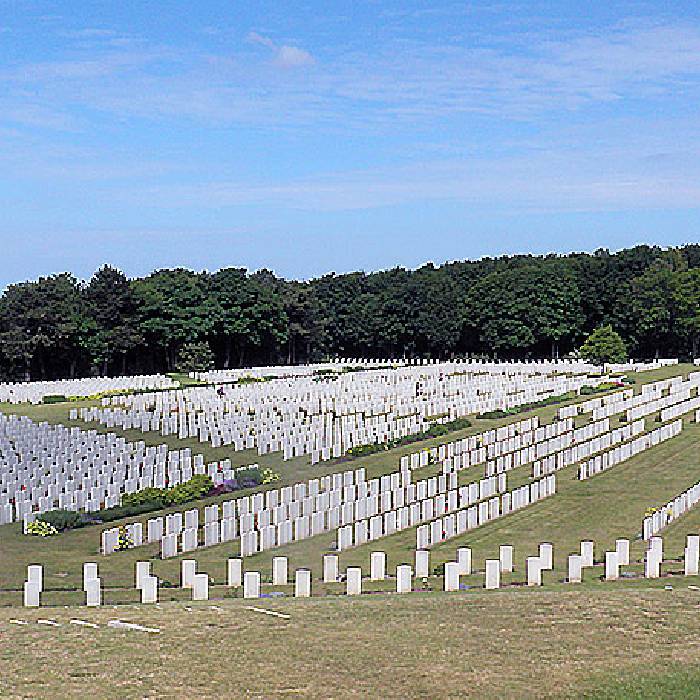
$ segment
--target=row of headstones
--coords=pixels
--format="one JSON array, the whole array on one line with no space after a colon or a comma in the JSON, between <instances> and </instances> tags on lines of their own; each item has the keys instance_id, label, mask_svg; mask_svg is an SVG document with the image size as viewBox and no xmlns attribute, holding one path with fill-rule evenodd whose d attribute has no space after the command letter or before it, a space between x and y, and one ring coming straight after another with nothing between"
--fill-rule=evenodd
<instances>
[{"instance_id":1,"label":"row of headstones","mask_svg":"<svg viewBox=\"0 0 700 700\"><path fill-rule=\"evenodd\" d=\"M471 489L478 484L473 483L434 497L413 503L364 520L342 526L337 530L337 550L341 551L402 531L426 521L432 520L435 516L453 512L472 504L481 502L480 509L492 501L495 494L504 492L507 486L504 474L498 478L494 477L480 481L478 489ZM488 488L481 488L482 482L488 482Z\"/></svg>"},{"instance_id":2,"label":"row of headstones","mask_svg":"<svg viewBox=\"0 0 700 700\"><path fill-rule=\"evenodd\" d=\"M644 518L642 525L642 535L644 540L649 540L652 536L656 535L669 524L679 517L684 514L700 501L700 482L698 482L677 496L651 515Z\"/></svg>"},{"instance_id":3,"label":"row of headstones","mask_svg":"<svg viewBox=\"0 0 700 700\"><path fill-rule=\"evenodd\" d=\"M534 418L517 423L428 450L424 450L402 458L401 464L413 468L427 465L431 459L441 461L443 473L449 473L480 464L485 463L485 476L491 476L543 458L584 441L588 441L607 432L610 426L607 419L575 429L573 419L565 419L539 428ZM511 426L516 426L521 431L513 430L513 436L510 431L500 432ZM535 424L533 429L529 424L531 420Z\"/></svg>"},{"instance_id":4,"label":"row of headstones","mask_svg":"<svg viewBox=\"0 0 700 700\"><path fill-rule=\"evenodd\" d=\"M418 504L422 509L414 516L412 524L434 517L433 512L444 512L466 506L506 489L506 476L490 477L455 490L457 483L457 474L436 476L410 485L410 473L394 474L360 484L376 485L379 496L363 497L355 501L313 512L308 516L300 516L275 523L261 518L267 510L241 516L238 522L230 515L234 501L224 502L223 507L223 519L219 522L219 505L205 507L204 547L241 538L243 556L284 544L296 539L302 539L352 523L366 521L368 513L374 516L383 515L386 522L393 512L398 524L403 503ZM182 552L191 551L199 546L199 511L192 509L182 512L148 520L147 543L160 540L163 558L174 556L178 550L178 535L182 540ZM116 551L119 541L120 528L112 528L102 532L101 551L107 555ZM127 525L127 533L134 547L144 543L141 523ZM356 487L349 485L344 488L350 495L356 495ZM436 494L428 498L415 499L430 494ZM393 488L400 481L406 485ZM262 505L262 494L255 494L259 498ZM427 509L428 502L435 507Z\"/></svg>"},{"instance_id":5,"label":"row of headstones","mask_svg":"<svg viewBox=\"0 0 700 700\"><path fill-rule=\"evenodd\" d=\"M682 432L684 423L681 418L672 423L661 426L626 443L610 450L581 464L578 471L578 480L585 480L625 461L649 449L677 436Z\"/></svg>"},{"instance_id":6,"label":"row of headstones","mask_svg":"<svg viewBox=\"0 0 700 700\"><path fill-rule=\"evenodd\" d=\"M599 408L629 399L634 395L634 389L626 389L608 395L591 399L559 408L556 415L561 419L570 417L573 418L579 415L590 413Z\"/></svg>"},{"instance_id":7,"label":"row of headstones","mask_svg":"<svg viewBox=\"0 0 700 700\"><path fill-rule=\"evenodd\" d=\"M190 378L212 384L235 381L245 377L288 376L299 376L312 375L319 370L341 370L346 367L364 367L368 369L378 366L391 366L395 367L412 366L437 366L444 371L451 369L484 371L485 367L507 372L519 367L524 371L539 373L544 372L572 372L587 373L596 369L595 365L579 361L569 360L552 361L546 360L507 360L496 363L485 360L476 360L459 358L446 362L435 359L407 358L387 358L383 359L367 358L335 358L328 362L303 365L291 365L254 367L245 369L211 370L204 372L189 372ZM619 367L632 367L632 363L627 363Z\"/></svg>"},{"instance_id":8,"label":"row of headstones","mask_svg":"<svg viewBox=\"0 0 700 700\"><path fill-rule=\"evenodd\" d=\"M499 473L532 463L533 477L537 477L549 472L538 472L538 466L552 458L562 463L566 460L571 463L600 445L600 441L604 442L609 428L608 419L571 431L532 446L521 449L515 452L498 456L495 461L487 461L484 468L486 474Z\"/></svg>"},{"instance_id":9,"label":"row of headstones","mask_svg":"<svg viewBox=\"0 0 700 700\"><path fill-rule=\"evenodd\" d=\"M620 567L629 564L629 540L617 540L616 550L605 552L605 580L617 580L620 576ZM649 539L647 548L644 557L644 577L649 578L659 578L661 565L663 561L663 538L654 536ZM684 553L684 575L698 575L700 564L700 535L687 535Z\"/></svg>"},{"instance_id":10,"label":"row of headstones","mask_svg":"<svg viewBox=\"0 0 700 700\"><path fill-rule=\"evenodd\" d=\"M480 496L505 487L505 478L482 480L488 482L488 489L481 483L442 493L438 492L456 485L456 474L449 477L436 477L400 488L413 491L409 499L415 495L417 486L425 485L425 481L434 481L438 484L435 496L398 508L392 508L392 492L388 491L384 493L385 498L371 497L354 503L350 502L308 515L285 520L277 524L261 525L251 520L244 530L242 517L238 528L234 517L207 523L204 527L204 547L241 538L241 556L247 556L340 528L339 533L354 526L358 532L363 531L367 539L372 540L410 526L409 513L414 512L414 523L433 517L434 509L456 508L462 495L468 499L474 491L477 501ZM186 527L179 532L181 540L181 551L186 552L199 548L197 523L192 522L190 527ZM161 558L167 558L178 555L178 531L161 537ZM357 505L373 499L375 508L358 509ZM117 534L112 533L112 540L110 544L117 544ZM368 518L364 513L377 510L376 514ZM431 489L418 490L430 493Z\"/></svg>"},{"instance_id":11,"label":"row of headstones","mask_svg":"<svg viewBox=\"0 0 700 700\"><path fill-rule=\"evenodd\" d=\"M401 457L400 464L402 468L414 469L426 466L431 462L443 461L448 458L461 455L500 441L507 440L520 434L535 433L539 430L539 419L536 415L530 418L514 422L496 429L489 430L435 447L418 451ZM545 432L552 429L548 426L544 426Z\"/></svg>"},{"instance_id":12,"label":"row of headstones","mask_svg":"<svg viewBox=\"0 0 700 700\"><path fill-rule=\"evenodd\" d=\"M643 418L633 423L622 426L575 447L564 450L532 463L532 474L535 478L543 475L552 473L594 455L594 460L605 459L604 455L614 446L626 441L643 433L645 429L645 422Z\"/></svg>"},{"instance_id":13,"label":"row of headstones","mask_svg":"<svg viewBox=\"0 0 700 700\"><path fill-rule=\"evenodd\" d=\"M682 375L642 385L640 394L629 395L624 392L614 395L618 400L606 403L594 409L592 413L594 421L626 411L633 410L660 400L664 396L664 392L671 394L696 385L699 373L692 373L689 377L689 384L684 388L685 381Z\"/></svg>"},{"instance_id":14,"label":"row of headstones","mask_svg":"<svg viewBox=\"0 0 700 700\"><path fill-rule=\"evenodd\" d=\"M449 473L484 464L485 475L489 476L498 473L520 466L536 459L538 455L546 454L555 446L560 450L563 441L568 439L568 443L563 444L570 444L571 436L567 425L558 425L553 424L541 427L518 436L494 443L441 460L442 473ZM538 438L548 433L549 437Z\"/></svg>"},{"instance_id":15,"label":"row of headstones","mask_svg":"<svg viewBox=\"0 0 700 700\"><path fill-rule=\"evenodd\" d=\"M131 443L112 434L104 435L91 431L34 423L30 419L0 416L0 524L23 520L25 525L41 513L59 507L70 510L84 509L89 512L120 504L121 496L154 485L165 485L165 474L174 465L180 463L180 451L168 451L167 445L147 449L142 443ZM204 473L206 469L201 454L194 457L194 472Z\"/></svg>"},{"instance_id":16,"label":"row of headstones","mask_svg":"<svg viewBox=\"0 0 700 700\"><path fill-rule=\"evenodd\" d=\"M607 454L614 447L644 433L645 427L644 418L632 423L621 426L574 447L563 450L533 464L532 470L533 476L550 473L581 461L595 455L594 459L601 459L605 458L599 453Z\"/></svg>"},{"instance_id":17,"label":"row of headstones","mask_svg":"<svg viewBox=\"0 0 700 700\"><path fill-rule=\"evenodd\" d=\"M83 563L83 590L86 596L86 605L89 607L96 607L101 605L102 601L102 583L98 573L98 563L90 562ZM29 565L27 568L27 579L24 584L23 593L25 607L39 607L40 603L40 598L43 591L43 567L40 565Z\"/></svg>"},{"instance_id":18,"label":"row of headstones","mask_svg":"<svg viewBox=\"0 0 700 700\"><path fill-rule=\"evenodd\" d=\"M311 453L312 463L340 456L351 447L372 442L382 442L418 432L427 425L427 421L417 415L409 421L395 415L387 414L387 419L382 421L382 425L369 428L363 423L355 430L348 430L347 426L343 426L340 438L335 441L305 429L297 440L293 440L293 431L288 430L289 440L271 437L272 433L267 434L256 431L259 454L264 454L274 451L283 451L286 459ZM144 431L151 429L161 430L162 435L177 434L182 440L195 435L203 442L211 441L215 447L225 444L233 444L237 450L255 447L256 440L247 426L241 425L238 430L239 439L223 426L204 425L198 427L184 422L176 416L167 416L151 418L150 414L134 416L122 413L118 415L105 413L105 423L109 427L119 426L124 428L139 427ZM477 405L468 405L456 412L453 405L449 411L457 416L490 409L489 404ZM441 412L446 406L429 406L422 412L427 416ZM98 417L93 411L83 413L84 420ZM531 400L538 397L533 396L522 399Z\"/></svg>"},{"instance_id":19,"label":"row of headstones","mask_svg":"<svg viewBox=\"0 0 700 700\"><path fill-rule=\"evenodd\" d=\"M395 473L365 482L365 468L341 472L290 486L265 491L223 502L221 506L214 504L204 508L205 526L216 524L220 539L227 541L237 538L240 529L235 521L237 515L242 521L243 529L249 529L256 516L283 506L288 507L291 514L298 510L297 517L308 510L306 506L312 506L310 512L315 512L319 499L330 498L329 488L343 492L343 497L349 494L356 496L364 485L370 494L377 494L410 484L410 474ZM147 537L145 542L139 537L139 543L153 543L171 535L181 535L184 530L199 529L199 509L189 509L184 511L149 519L147 525ZM101 553L106 554L114 553L118 535L112 532L106 535L103 531ZM119 528L112 528L117 534ZM434 484L438 487L437 477Z\"/></svg>"},{"instance_id":20,"label":"row of headstones","mask_svg":"<svg viewBox=\"0 0 700 700\"><path fill-rule=\"evenodd\" d=\"M227 560L227 587L243 587L243 598L258 598L261 594L261 577L259 572L243 572L243 560L237 557ZM396 591L403 594L412 591L412 578L427 579L430 575L429 550L417 549L415 553L415 569L407 564L396 566ZM514 550L512 545L500 545L498 559L486 559L484 588L497 590L501 585L501 574L513 572ZM459 547L456 554L456 560L444 563L444 591L460 590L460 576L472 575L472 552L470 547ZM184 559L181 563L181 588L192 590L192 600L207 600L209 596L209 575L197 572L197 561ZM525 558L527 586L542 586L542 572L553 570L553 544L540 542L538 555ZM621 567L630 564L629 539L618 539L614 550L606 551L604 557L604 577L606 581L619 580ZM584 569L594 567L594 541L587 540L580 543L580 553L569 555L567 577L568 583L581 583ZM141 603L155 603L158 599L158 580L150 571L151 562L136 562L135 586L141 593ZM85 563L83 567L83 589L86 594L86 605L92 607L102 605L101 581L96 563ZM29 565L24 590L24 606L39 607L43 584L43 568L39 565ZM658 578L663 557L663 540L659 537L652 537L645 555L645 578ZM700 535L688 535L684 555L684 575L698 575L700 563ZM370 554L370 581L382 581L386 579L387 565L386 552L376 551ZM310 569L296 569L294 580L294 597L310 597L312 579ZM289 584L288 558L275 556L272 561L272 584L277 586ZM347 595L356 595L362 593L362 568L350 566L345 573ZM323 583L335 583L339 581L338 555L328 554L323 557Z\"/></svg>"},{"instance_id":21,"label":"row of headstones","mask_svg":"<svg viewBox=\"0 0 700 700\"><path fill-rule=\"evenodd\" d=\"M256 434L260 440L266 435L283 433L284 449L288 457L308 453L316 448L319 442L314 435L314 430L308 430L298 435L296 440L286 439L284 435L288 426L283 422L278 425L270 424L266 430L257 425ZM560 393L569 389L574 380L557 378L549 388L538 387L538 391L522 392L516 400L505 401L506 407L534 400L548 394ZM423 415L435 414L437 412L455 414L455 401L454 394L439 402L432 401L428 411L417 411ZM361 444L363 440L355 440L352 436L353 431L348 430L346 425L346 434L341 436L338 443L332 445L334 454L339 449L341 453L357 444ZM246 424L241 426L244 433L248 434L252 431L246 429L254 418L249 414L250 404L248 403L246 410L241 412L235 419ZM464 404L457 413L465 414L487 410L488 406L481 400L479 406ZM398 419L399 415L405 416L407 412L405 404L400 414L397 412L387 423L387 428L383 429L378 441L389 435L393 423ZM415 392L409 392L412 382L406 382L405 398L416 399ZM200 435L200 439L209 441L212 425L206 428L207 435ZM494 409L504 404L503 399L494 399ZM230 424L234 419L234 415L230 410L226 415L226 419ZM581 378L574 383L590 383L587 378ZM187 413L187 407L179 413ZM219 424L224 419L220 416ZM415 426L406 429L414 430ZM212 411L212 416L218 415ZM104 417L96 416L99 420Z\"/></svg>"},{"instance_id":22,"label":"row of headstones","mask_svg":"<svg viewBox=\"0 0 700 700\"><path fill-rule=\"evenodd\" d=\"M0 402L9 402L13 404L28 402L36 404L41 402L45 396L53 395L68 396L89 396L108 391L148 390L179 387L179 383L164 375L152 375L126 376L112 378L102 377L14 383L0 383Z\"/></svg>"},{"instance_id":23,"label":"row of headstones","mask_svg":"<svg viewBox=\"0 0 700 700\"><path fill-rule=\"evenodd\" d=\"M527 586L542 586L542 572L553 569L553 545L549 543L540 543L538 556L526 558ZM567 563L567 582L572 583L581 583L584 569L594 567L594 541L587 540L580 543L580 553L569 555ZM620 567L630 565L629 540L620 538L616 540L615 550L606 551L604 557L604 577L607 582L620 579ZM513 548L503 544L500 548L500 556L498 560L486 560L486 588L500 588L500 573L512 572ZM471 551L467 548L459 548L457 552L457 562L448 562L445 566L445 590L459 590L459 576L471 574ZM652 537L644 558L645 567L643 575L647 578L658 578L663 557L663 540L659 537ZM691 576L698 575L700 566L700 535L688 535L684 555L684 575Z\"/></svg>"},{"instance_id":24,"label":"row of headstones","mask_svg":"<svg viewBox=\"0 0 700 700\"><path fill-rule=\"evenodd\" d=\"M696 411L695 418L695 422L698 422L698 415L699 411L696 410L700 408L700 396L698 396L689 400L661 410L660 415L661 422L665 422L679 417L691 411Z\"/></svg>"},{"instance_id":25,"label":"row of headstones","mask_svg":"<svg viewBox=\"0 0 700 700\"><path fill-rule=\"evenodd\" d=\"M577 429L574 428L572 419L565 420L551 425L562 426L563 430L557 430L556 434L530 445L495 445L489 447L489 460L495 459L497 465L508 455L513 453L520 454L520 465L542 458L566 448L591 439L608 431L609 427L609 420L601 421L590 424ZM563 423L572 424L564 427Z\"/></svg>"},{"instance_id":26,"label":"row of headstones","mask_svg":"<svg viewBox=\"0 0 700 700\"><path fill-rule=\"evenodd\" d=\"M227 587L243 587L243 598L259 598L261 591L261 577L259 572L243 572L242 559L236 558L227 560ZM209 596L209 575L197 572L197 561L184 559L181 563L181 588L192 590L192 600L207 600ZM156 603L158 599L158 579L150 573L150 562L136 562L135 588L141 592L141 603ZM457 563L446 563L444 590L449 591L459 589L459 576L471 574L471 549L461 547L457 552ZM83 589L86 594L86 606L95 607L102 605L101 579L97 576L97 563L85 563L83 569ZM43 589L43 568L39 565L29 565L28 578L24 585L24 606L29 607L38 607ZM512 571L513 561L513 547L505 544L500 549L500 560L496 561L498 572L492 571L493 561L486 561L486 588L498 588L499 572ZM371 552L369 580L374 581L385 581L387 568L385 551ZM289 584L288 563L287 557L275 557L272 561L272 584L276 586ZM403 564L396 567L396 592L401 593L411 592L414 571L410 565ZM311 593L311 571L307 569L296 569L294 597L309 597ZM337 555L328 554L323 557L323 583L337 583L340 579ZM362 593L362 568L349 566L345 574L347 595L355 595ZM429 551L419 549L415 554L415 578L429 578ZM549 568L551 568L551 545L543 544L540 548L540 557L546 556L542 552L549 551ZM543 562L542 568L548 568Z\"/></svg>"},{"instance_id":27,"label":"row of headstones","mask_svg":"<svg viewBox=\"0 0 700 700\"><path fill-rule=\"evenodd\" d=\"M678 404L690 402L691 396L691 392L697 390L697 387L700 383L700 373L693 373L693 375L689 375L689 380L683 384L691 386L685 386L669 395L644 404L638 407L628 409L626 414L628 422L635 419L658 412Z\"/></svg>"},{"instance_id":28,"label":"row of headstones","mask_svg":"<svg viewBox=\"0 0 700 700\"><path fill-rule=\"evenodd\" d=\"M520 509L533 504L556 493L556 475L550 475L528 485L525 485L471 507L438 518L427 524L421 525L416 529L416 549L423 549L447 540Z\"/></svg>"},{"instance_id":29,"label":"row of headstones","mask_svg":"<svg viewBox=\"0 0 700 700\"><path fill-rule=\"evenodd\" d=\"M336 528L342 524L366 517L368 512L391 511L392 501L400 492L403 500L413 498L416 492L437 492L455 485L456 477L441 476L413 484L407 484L382 493L382 499L377 496L363 497L353 502L345 503L341 506L330 506L318 511L313 510L316 506L309 509L310 515L283 519L275 524L273 516L280 507L286 511L287 505L276 506L272 513L267 510L241 515L238 520L231 514L235 500L223 503L223 519L219 521L219 508L216 504L205 508L204 547L235 539L246 534L271 533L273 528L295 524L298 530L304 529L306 533L302 538ZM171 556L177 552L177 537L182 536L183 552L198 548L199 511L192 509L183 513L176 513L148 520L147 542L161 541L164 555ZM116 551L120 528L112 528L102 532L102 554L110 554ZM126 526L134 547L143 544L141 523L134 523ZM410 481L410 474L404 474L403 482ZM291 540L286 538L276 544L284 544ZM265 548L275 545L272 541ZM355 487L346 487L354 492ZM391 479L389 487L395 483ZM403 493L411 491L407 497Z\"/></svg>"},{"instance_id":30,"label":"row of headstones","mask_svg":"<svg viewBox=\"0 0 700 700\"><path fill-rule=\"evenodd\" d=\"M604 417L587 426L574 430L572 444L578 443L581 439L587 441L578 446L567 459L559 459L558 453L564 456L560 437L537 445L537 454L533 457L531 449L521 450L519 454L501 455L502 460L496 459L496 465L487 462L485 471L486 475L508 469L509 464L518 466L537 459L548 462L544 464L533 464L533 476L537 477L586 458L590 454L606 449L617 443L631 438L644 432L644 422L639 420L610 432L608 418ZM463 459L448 458L443 463L443 471L455 468L464 468ZM483 453L483 449L474 451L474 458L468 460L468 465L481 462L479 451ZM643 404L649 400L649 394L636 398ZM421 452L411 457L414 462L422 457ZM498 452L497 446L489 445L488 451ZM507 440L502 443L506 450L512 446ZM667 385L669 380L663 380L663 386ZM556 463L549 458L557 456ZM627 396L627 391L619 393ZM425 450L424 455L430 454ZM619 405L615 407L623 410Z\"/></svg>"}]
</instances>

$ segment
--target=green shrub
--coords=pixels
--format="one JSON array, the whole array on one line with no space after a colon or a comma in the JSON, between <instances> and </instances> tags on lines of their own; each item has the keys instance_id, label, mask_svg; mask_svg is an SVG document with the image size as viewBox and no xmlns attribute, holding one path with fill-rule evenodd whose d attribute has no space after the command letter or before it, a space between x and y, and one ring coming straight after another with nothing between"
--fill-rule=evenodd
<instances>
[{"instance_id":1,"label":"green shrub","mask_svg":"<svg viewBox=\"0 0 700 700\"><path fill-rule=\"evenodd\" d=\"M39 520L53 526L59 532L70 529L81 527L85 524L83 518L79 512L59 509L44 512L39 516Z\"/></svg>"},{"instance_id":2,"label":"green shrub","mask_svg":"<svg viewBox=\"0 0 700 700\"><path fill-rule=\"evenodd\" d=\"M495 419L507 417L508 413L505 411L499 409L485 412L478 415L477 417L481 419Z\"/></svg>"},{"instance_id":3,"label":"green shrub","mask_svg":"<svg viewBox=\"0 0 700 700\"><path fill-rule=\"evenodd\" d=\"M349 449L347 453L349 456L356 457L362 457L371 455L383 450L387 449L387 447L380 443L371 443L363 445L359 445Z\"/></svg>"},{"instance_id":4,"label":"green shrub","mask_svg":"<svg viewBox=\"0 0 700 700\"><path fill-rule=\"evenodd\" d=\"M263 481L263 475L258 467L248 467L241 469L237 469L235 475L236 480L240 482L254 482L255 485L260 485Z\"/></svg>"},{"instance_id":5,"label":"green shrub","mask_svg":"<svg viewBox=\"0 0 700 700\"><path fill-rule=\"evenodd\" d=\"M467 418L459 418L443 424L451 431L457 431L462 430L468 428L472 426L472 422Z\"/></svg>"},{"instance_id":6,"label":"green shrub","mask_svg":"<svg viewBox=\"0 0 700 700\"><path fill-rule=\"evenodd\" d=\"M147 504L152 505L154 510L162 508L171 504L170 496L167 489L152 487L148 487L138 492L123 495L121 501L122 506L137 506Z\"/></svg>"},{"instance_id":7,"label":"green shrub","mask_svg":"<svg viewBox=\"0 0 700 700\"><path fill-rule=\"evenodd\" d=\"M42 404L53 404L65 402L68 400L64 395L47 395L43 397Z\"/></svg>"},{"instance_id":8,"label":"green shrub","mask_svg":"<svg viewBox=\"0 0 700 700\"><path fill-rule=\"evenodd\" d=\"M207 494L213 487L213 480L207 475L202 474L200 475L194 475L191 479L168 490L168 495L170 504L177 505L201 498Z\"/></svg>"},{"instance_id":9,"label":"green shrub","mask_svg":"<svg viewBox=\"0 0 700 700\"><path fill-rule=\"evenodd\" d=\"M435 423L429 426L426 430L399 438L390 441L386 443L372 443L356 446L347 451L347 456L352 457L363 457L383 451L425 440L446 435L452 432L465 429L472 426L471 421L467 418L460 418L444 423Z\"/></svg>"},{"instance_id":10,"label":"green shrub","mask_svg":"<svg viewBox=\"0 0 700 700\"><path fill-rule=\"evenodd\" d=\"M140 515L154 511L159 509L159 507L154 507L152 503L145 503L137 505L117 506L101 510L96 515L100 521L107 522Z\"/></svg>"}]
</instances>

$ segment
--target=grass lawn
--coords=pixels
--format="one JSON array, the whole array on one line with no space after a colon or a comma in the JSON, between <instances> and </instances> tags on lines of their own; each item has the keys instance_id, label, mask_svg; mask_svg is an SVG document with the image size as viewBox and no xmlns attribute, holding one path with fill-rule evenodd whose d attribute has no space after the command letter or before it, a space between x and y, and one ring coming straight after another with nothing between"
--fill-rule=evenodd
<instances>
[{"instance_id":1,"label":"grass lawn","mask_svg":"<svg viewBox=\"0 0 700 700\"><path fill-rule=\"evenodd\" d=\"M382 697L389 698L692 698L697 697L700 595L697 591L641 588L620 590L549 592L499 592L493 595L465 593L255 602L257 607L278 611L289 618L267 616L249 608L248 601L232 600L211 604L168 603L161 606L123 606L118 609L29 611L0 609L0 693L1 697L64 698L95 696L105 700L148 697L169 698L295 697L316 698ZM119 630L105 626L114 618L162 630L159 634ZM75 617L100 625L96 629L68 624ZM56 621L60 628L35 624L42 617ZM8 623L11 618L26 620L25 627Z\"/></svg>"}]
</instances>

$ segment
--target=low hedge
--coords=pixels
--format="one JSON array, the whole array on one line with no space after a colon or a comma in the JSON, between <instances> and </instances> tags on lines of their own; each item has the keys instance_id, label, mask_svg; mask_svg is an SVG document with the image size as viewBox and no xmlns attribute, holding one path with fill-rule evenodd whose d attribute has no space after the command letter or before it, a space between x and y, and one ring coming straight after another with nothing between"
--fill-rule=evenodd
<instances>
[{"instance_id":1,"label":"low hedge","mask_svg":"<svg viewBox=\"0 0 700 700\"><path fill-rule=\"evenodd\" d=\"M468 418L459 418L445 423L435 423L425 430L418 433L413 434L384 443L371 443L354 447L346 453L347 457L362 457L425 440L446 435L450 433L471 427L472 423Z\"/></svg>"},{"instance_id":2,"label":"low hedge","mask_svg":"<svg viewBox=\"0 0 700 700\"><path fill-rule=\"evenodd\" d=\"M56 509L41 514L37 519L52 526L59 532L71 529L82 527L88 524L89 519L83 514L79 512L62 509Z\"/></svg>"},{"instance_id":3,"label":"low hedge","mask_svg":"<svg viewBox=\"0 0 700 700\"><path fill-rule=\"evenodd\" d=\"M44 404L54 404L66 402L69 399L64 395L47 395L43 397L42 402Z\"/></svg>"},{"instance_id":4,"label":"low hedge","mask_svg":"<svg viewBox=\"0 0 700 700\"><path fill-rule=\"evenodd\" d=\"M524 404L520 406L505 410L499 409L482 413L477 415L477 419L489 419L504 418L508 416L551 405L555 405L571 399L576 396L572 391L568 393L554 396L543 399L539 401Z\"/></svg>"}]
</instances>

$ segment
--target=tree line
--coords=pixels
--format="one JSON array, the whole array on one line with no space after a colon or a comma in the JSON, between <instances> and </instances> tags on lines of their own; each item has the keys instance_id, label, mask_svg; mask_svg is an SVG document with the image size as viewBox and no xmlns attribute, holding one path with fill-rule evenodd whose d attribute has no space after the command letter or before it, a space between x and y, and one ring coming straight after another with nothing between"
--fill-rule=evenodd
<instances>
[{"instance_id":1,"label":"tree line","mask_svg":"<svg viewBox=\"0 0 700 700\"><path fill-rule=\"evenodd\" d=\"M613 253L606 250L565 255L519 255L423 266L415 270L395 269L369 273L330 274L305 282L282 279L266 269L252 273L238 267L199 273L184 269L162 269L142 278L129 279L120 271L106 264L84 283L67 272L9 286L0 297L0 378L5 379L45 379L103 374L147 373L177 370L181 358L196 356L220 368L280 363L294 364L334 357L470 357L524 358L562 357L573 350L596 328L609 324L621 335L631 356L641 359L667 356L696 357L700 342L700 244L668 249L643 245Z\"/></svg>"}]
</instances>

